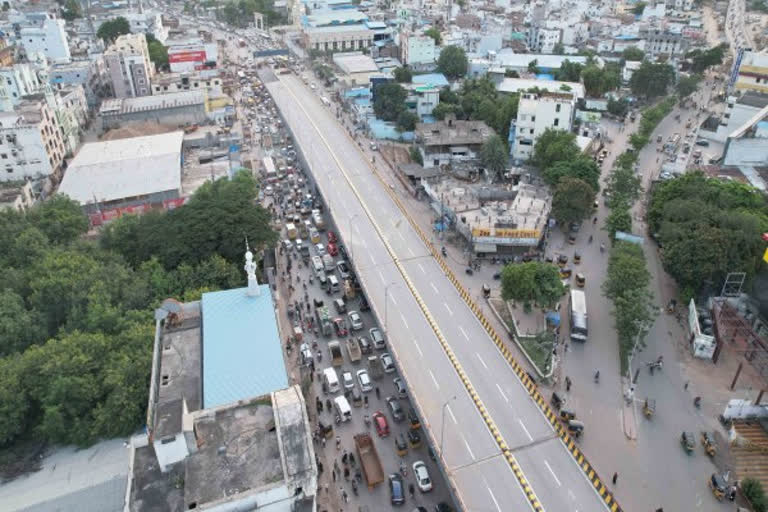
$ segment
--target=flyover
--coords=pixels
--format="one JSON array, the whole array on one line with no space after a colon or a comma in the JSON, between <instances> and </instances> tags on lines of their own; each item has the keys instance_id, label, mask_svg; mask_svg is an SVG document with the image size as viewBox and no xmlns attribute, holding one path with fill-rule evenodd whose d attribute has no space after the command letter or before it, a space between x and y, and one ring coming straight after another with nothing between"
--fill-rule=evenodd
<instances>
[{"instance_id":1,"label":"flyover","mask_svg":"<svg viewBox=\"0 0 768 512\"><path fill-rule=\"evenodd\" d=\"M535 510L566 511L620 510L617 504L572 443L567 447L540 397L513 367L457 289L413 225L407 219L354 142L313 92L292 74L274 75L264 68L262 77L293 136L333 217L362 284L387 333L388 342L439 453L457 499L465 510Z\"/></svg>"}]
</instances>

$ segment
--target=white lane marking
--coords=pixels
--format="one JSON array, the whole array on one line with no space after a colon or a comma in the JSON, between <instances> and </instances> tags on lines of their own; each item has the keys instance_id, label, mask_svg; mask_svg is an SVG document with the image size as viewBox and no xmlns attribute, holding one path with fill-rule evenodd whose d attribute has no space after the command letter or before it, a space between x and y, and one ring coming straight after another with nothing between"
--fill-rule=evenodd
<instances>
[{"instance_id":1,"label":"white lane marking","mask_svg":"<svg viewBox=\"0 0 768 512\"><path fill-rule=\"evenodd\" d=\"M488 369L487 365L481 357L479 353L476 353L476 355L478 359L484 367L486 369Z\"/></svg>"},{"instance_id":2,"label":"white lane marking","mask_svg":"<svg viewBox=\"0 0 768 512\"><path fill-rule=\"evenodd\" d=\"M451 316L452 314L453 316L453 313L447 304L448 303L445 303L443 304Z\"/></svg>"},{"instance_id":3,"label":"white lane marking","mask_svg":"<svg viewBox=\"0 0 768 512\"><path fill-rule=\"evenodd\" d=\"M518 421L521 427L524 431L527 436L528 436L529 440L529 441L533 441L533 438L529 432L520 418L518 418Z\"/></svg>"},{"instance_id":4,"label":"white lane marking","mask_svg":"<svg viewBox=\"0 0 768 512\"><path fill-rule=\"evenodd\" d=\"M372 252L368 252L369 257L375 266L377 263L374 257Z\"/></svg>"},{"instance_id":5,"label":"white lane marking","mask_svg":"<svg viewBox=\"0 0 768 512\"><path fill-rule=\"evenodd\" d=\"M389 297L393 304L396 305L397 305L397 303L393 295L391 294L389 294Z\"/></svg>"},{"instance_id":6,"label":"white lane marking","mask_svg":"<svg viewBox=\"0 0 768 512\"><path fill-rule=\"evenodd\" d=\"M545 459L544 462L549 471L556 482L558 486L559 486L563 485L561 483L554 472L549 464Z\"/></svg>"},{"instance_id":7,"label":"white lane marking","mask_svg":"<svg viewBox=\"0 0 768 512\"><path fill-rule=\"evenodd\" d=\"M419 264L421 263L417 264L418 268L420 269L422 273L426 275L426 272L421 264Z\"/></svg>"},{"instance_id":8,"label":"white lane marking","mask_svg":"<svg viewBox=\"0 0 768 512\"><path fill-rule=\"evenodd\" d=\"M509 403L509 401L507 397L498 383L497 382L496 386L502 396L507 403Z\"/></svg>"},{"instance_id":9,"label":"white lane marking","mask_svg":"<svg viewBox=\"0 0 768 512\"><path fill-rule=\"evenodd\" d=\"M407 329L408 328L409 328L408 324L403 314L401 312L400 314L401 318Z\"/></svg>"},{"instance_id":10,"label":"white lane marking","mask_svg":"<svg viewBox=\"0 0 768 512\"><path fill-rule=\"evenodd\" d=\"M400 231L397 231L398 234L401 239L405 242L405 239L403 235Z\"/></svg>"},{"instance_id":11,"label":"white lane marking","mask_svg":"<svg viewBox=\"0 0 768 512\"><path fill-rule=\"evenodd\" d=\"M463 433L461 433L461 436L464 443L470 455L473 460L476 460L476 458L470 447L470 446L465 437Z\"/></svg>"},{"instance_id":12,"label":"white lane marking","mask_svg":"<svg viewBox=\"0 0 768 512\"><path fill-rule=\"evenodd\" d=\"M413 342L416 348L419 353L420 356L423 357L423 354L416 340L413 340Z\"/></svg>"},{"instance_id":13,"label":"white lane marking","mask_svg":"<svg viewBox=\"0 0 768 512\"><path fill-rule=\"evenodd\" d=\"M459 325L459 329L461 333L462 333L466 340L467 339L469 342L469 338L467 334L464 329L460 326Z\"/></svg>"},{"instance_id":14,"label":"white lane marking","mask_svg":"<svg viewBox=\"0 0 768 512\"><path fill-rule=\"evenodd\" d=\"M428 370L430 375L432 379L434 384L438 390L440 389L439 385L432 371L430 370Z\"/></svg>"},{"instance_id":15,"label":"white lane marking","mask_svg":"<svg viewBox=\"0 0 768 512\"><path fill-rule=\"evenodd\" d=\"M378 271L378 275L379 275L381 280L383 284L386 284L386 281L381 271Z\"/></svg>"},{"instance_id":16,"label":"white lane marking","mask_svg":"<svg viewBox=\"0 0 768 512\"><path fill-rule=\"evenodd\" d=\"M491 497L491 498L495 505L498 512L502 512L502 510L493 493L491 489L486 482L486 487Z\"/></svg>"},{"instance_id":17,"label":"white lane marking","mask_svg":"<svg viewBox=\"0 0 768 512\"><path fill-rule=\"evenodd\" d=\"M435 285L431 282L430 281L430 285L435 293L439 295L439 292Z\"/></svg>"},{"instance_id":18,"label":"white lane marking","mask_svg":"<svg viewBox=\"0 0 768 512\"><path fill-rule=\"evenodd\" d=\"M409 254L413 257L415 257L415 254L411 247L409 245L408 250Z\"/></svg>"},{"instance_id":19,"label":"white lane marking","mask_svg":"<svg viewBox=\"0 0 768 512\"><path fill-rule=\"evenodd\" d=\"M455 425L457 425L458 424L456 418L453 413L450 407L450 405L446 405L446 409L447 409L452 420Z\"/></svg>"},{"instance_id":20,"label":"white lane marking","mask_svg":"<svg viewBox=\"0 0 768 512\"><path fill-rule=\"evenodd\" d=\"M367 248L367 244L364 239L360 238L359 241L360 245L361 245L365 248ZM357 241L356 239L355 241Z\"/></svg>"}]
</instances>

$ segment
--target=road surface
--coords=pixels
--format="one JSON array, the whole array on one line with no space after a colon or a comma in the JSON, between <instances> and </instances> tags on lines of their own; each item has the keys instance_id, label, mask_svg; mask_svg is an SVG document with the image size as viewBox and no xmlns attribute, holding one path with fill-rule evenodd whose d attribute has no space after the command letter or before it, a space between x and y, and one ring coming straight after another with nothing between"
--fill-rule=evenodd
<instances>
[{"instance_id":1,"label":"road surface","mask_svg":"<svg viewBox=\"0 0 768 512\"><path fill-rule=\"evenodd\" d=\"M443 445L442 455L449 478L458 491L458 497L466 510L521 510L529 507L522 489L457 373L405 280L406 275L460 364L503 439L515 457L528 484L544 510L604 510L606 506L521 383L418 236L371 171L362 154L317 97L292 74L268 77L266 69L263 79L291 130L331 211L372 305L385 325L388 342L427 422L436 445ZM393 255L402 266L398 270ZM444 430L444 443L439 441Z\"/></svg>"}]
</instances>

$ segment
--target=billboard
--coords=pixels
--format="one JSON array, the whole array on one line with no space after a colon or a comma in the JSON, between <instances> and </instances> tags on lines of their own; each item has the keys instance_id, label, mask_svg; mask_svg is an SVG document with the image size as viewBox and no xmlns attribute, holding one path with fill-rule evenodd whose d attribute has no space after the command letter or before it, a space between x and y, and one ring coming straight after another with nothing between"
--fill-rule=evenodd
<instances>
[{"instance_id":1,"label":"billboard","mask_svg":"<svg viewBox=\"0 0 768 512\"><path fill-rule=\"evenodd\" d=\"M206 59L206 51L179 51L173 53L169 52L168 59L169 57L169 63L194 62L204 62Z\"/></svg>"}]
</instances>

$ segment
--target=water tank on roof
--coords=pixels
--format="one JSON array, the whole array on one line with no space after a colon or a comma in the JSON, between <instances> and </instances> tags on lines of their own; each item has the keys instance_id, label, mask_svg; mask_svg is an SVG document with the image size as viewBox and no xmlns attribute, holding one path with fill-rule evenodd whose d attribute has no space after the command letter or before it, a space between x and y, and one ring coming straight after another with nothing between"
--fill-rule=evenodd
<instances>
[{"instance_id":1,"label":"water tank on roof","mask_svg":"<svg viewBox=\"0 0 768 512\"><path fill-rule=\"evenodd\" d=\"M463 197L467 191L463 188L458 187L451 190L451 194L455 197Z\"/></svg>"}]
</instances>

